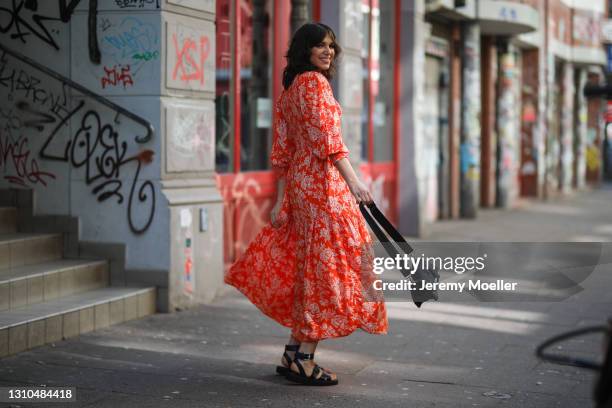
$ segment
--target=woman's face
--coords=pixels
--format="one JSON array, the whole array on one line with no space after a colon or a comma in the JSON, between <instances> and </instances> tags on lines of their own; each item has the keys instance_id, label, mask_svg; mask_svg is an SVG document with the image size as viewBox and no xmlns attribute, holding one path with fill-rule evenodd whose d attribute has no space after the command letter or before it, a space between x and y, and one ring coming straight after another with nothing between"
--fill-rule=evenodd
<instances>
[{"instance_id":1,"label":"woman's face","mask_svg":"<svg viewBox=\"0 0 612 408\"><path fill-rule=\"evenodd\" d=\"M329 69L334 56L335 50L331 47L333 42L329 35L326 35L322 42L316 45L311 49L311 53L310 62L321 71L325 71Z\"/></svg>"}]
</instances>

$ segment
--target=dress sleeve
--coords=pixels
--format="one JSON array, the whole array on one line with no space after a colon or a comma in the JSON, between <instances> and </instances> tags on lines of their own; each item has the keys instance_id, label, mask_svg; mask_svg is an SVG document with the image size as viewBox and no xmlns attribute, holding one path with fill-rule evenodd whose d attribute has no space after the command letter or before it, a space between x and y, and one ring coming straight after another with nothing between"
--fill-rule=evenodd
<instances>
[{"instance_id":1,"label":"dress sleeve","mask_svg":"<svg viewBox=\"0 0 612 408\"><path fill-rule=\"evenodd\" d=\"M328 80L321 74L313 71L300 75L299 94L300 106L304 119L309 144L315 156L324 160L328 159L334 162L348 156L348 150L342 139L341 128L341 112L334 98L332 90Z\"/></svg>"},{"instance_id":2,"label":"dress sleeve","mask_svg":"<svg viewBox=\"0 0 612 408\"><path fill-rule=\"evenodd\" d=\"M273 125L273 141L270 159L272 169L277 177L284 177L294 153L295 149L293 141L287 136L287 123L282 113L281 104L281 97L279 97L275 105L275 119Z\"/></svg>"}]
</instances>

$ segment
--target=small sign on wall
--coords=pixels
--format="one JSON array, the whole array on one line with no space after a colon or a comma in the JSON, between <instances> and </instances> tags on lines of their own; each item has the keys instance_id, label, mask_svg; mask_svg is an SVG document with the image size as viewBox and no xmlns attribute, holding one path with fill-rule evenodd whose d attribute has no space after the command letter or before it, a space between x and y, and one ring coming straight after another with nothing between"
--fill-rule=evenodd
<instances>
[{"instance_id":1,"label":"small sign on wall","mask_svg":"<svg viewBox=\"0 0 612 408\"><path fill-rule=\"evenodd\" d=\"M271 102L271 98L257 98L257 128L270 128L271 126L272 119Z\"/></svg>"},{"instance_id":2,"label":"small sign on wall","mask_svg":"<svg viewBox=\"0 0 612 408\"><path fill-rule=\"evenodd\" d=\"M192 296L193 294L195 282L194 283L193 262L193 247L192 226L193 216L190 208L183 208L180 212L180 220L181 228L183 232L182 236L183 240L183 250L184 258L182 275L183 291L187 296Z\"/></svg>"}]
</instances>

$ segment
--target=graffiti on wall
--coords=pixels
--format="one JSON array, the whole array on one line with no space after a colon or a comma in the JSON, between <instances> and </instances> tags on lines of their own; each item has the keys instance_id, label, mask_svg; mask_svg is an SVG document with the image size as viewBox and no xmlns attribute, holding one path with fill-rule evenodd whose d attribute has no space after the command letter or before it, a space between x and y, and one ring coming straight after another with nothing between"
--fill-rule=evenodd
<instances>
[{"instance_id":1,"label":"graffiti on wall","mask_svg":"<svg viewBox=\"0 0 612 408\"><path fill-rule=\"evenodd\" d=\"M103 90L108 86L123 86L124 89L129 86L133 86L134 84L130 69L130 65L124 66L116 66L116 65L110 68L105 66L104 68L105 76L101 79L101 83Z\"/></svg>"},{"instance_id":2,"label":"graffiti on wall","mask_svg":"<svg viewBox=\"0 0 612 408\"><path fill-rule=\"evenodd\" d=\"M244 173L240 173L227 182L222 182L218 176L217 184L224 201L223 212L224 227L223 225L226 262L232 262L240 256L246 249L249 243L266 224L269 220L269 213L275 201L274 191L267 186L262 185L260 181Z\"/></svg>"},{"instance_id":3,"label":"graffiti on wall","mask_svg":"<svg viewBox=\"0 0 612 408\"><path fill-rule=\"evenodd\" d=\"M133 77L149 62L158 58L160 51L160 45L158 29L152 24L138 17L132 16L122 18L117 22L112 19L106 18L104 25L100 24L101 50L105 58L112 62L113 65L131 66Z\"/></svg>"},{"instance_id":4,"label":"graffiti on wall","mask_svg":"<svg viewBox=\"0 0 612 408\"><path fill-rule=\"evenodd\" d=\"M149 5L155 4L156 8L160 9L160 0L114 0L116 6L122 9L139 8L143 8Z\"/></svg>"},{"instance_id":5,"label":"graffiti on wall","mask_svg":"<svg viewBox=\"0 0 612 408\"><path fill-rule=\"evenodd\" d=\"M214 91L214 74L210 75L214 70L215 42L210 38L214 38L214 33L208 26L204 29L192 27L177 21L176 23L168 23L168 29L166 35L166 40L168 47L166 66L166 85L173 88L182 89Z\"/></svg>"},{"instance_id":6,"label":"graffiti on wall","mask_svg":"<svg viewBox=\"0 0 612 408\"><path fill-rule=\"evenodd\" d=\"M4 173L4 177L9 183L21 186L41 184L46 187L50 180L56 179L56 175L51 172L41 170L35 155L31 151L29 145L29 141L27 137L19 138L15 140L9 135L0 132L0 167Z\"/></svg>"},{"instance_id":7,"label":"graffiti on wall","mask_svg":"<svg viewBox=\"0 0 612 408\"><path fill-rule=\"evenodd\" d=\"M519 105L518 96L518 71L515 55L511 46L509 52L502 55L500 59L500 92L498 100L498 151L497 174L498 179L497 198L497 204L503 206L509 206L518 193L517 177L518 161L517 153L518 149L518 109Z\"/></svg>"},{"instance_id":8,"label":"graffiti on wall","mask_svg":"<svg viewBox=\"0 0 612 408\"><path fill-rule=\"evenodd\" d=\"M193 295L195 285L194 276L194 267L192 223L193 217L191 208L182 208L179 213L181 230L180 231L180 240L184 242L183 251L184 259L183 266L182 281L183 293L189 296Z\"/></svg>"},{"instance_id":9,"label":"graffiti on wall","mask_svg":"<svg viewBox=\"0 0 612 408\"><path fill-rule=\"evenodd\" d=\"M198 40L190 37L182 39L182 43L177 39L177 35L173 34L172 38L175 52L176 52L176 60L172 74L172 79L176 80L177 78L181 81L188 82L193 80L198 81L203 85L205 80L204 65L210 53L210 42L208 37L204 36L200 36Z\"/></svg>"},{"instance_id":10,"label":"graffiti on wall","mask_svg":"<svg viewBox=\"0 0 612 408\"><path fill-rule=\"evenodd\" d=\"M586 166L586 144L588 120L587 101L583 92L576 92L576 136L574 142L575 166L576 187L581 188L585 186ZM578 78L578 89L584 89L587 83L587 69L579 69Z\"/></svg>"},{"instance_id":11,"label":"graffiti on wall","mask_svg":"<svg viewBox=\"0 0 612 408\"><path fill-rule=\"evenodd\" d=\"M84 51L88 48L83 37L77 35L72 37L73 56L71 59L72 79L88 88L106 95L143 94L152 92L155 88L153 84L158 82L160 68L159 61L161 52L159 32L160 28L153 23L157 17L150 13L108 13L103 16L97 16L95 34L99 41L100 56L98 65L90 63ZM85 29L85 20L77 17L72 25L73 32L78 32Z\"/></svg>"},{"instance_id":12,"label":"graffiti on wall","mask_svg":"<svg viewBox=\"0 0 612 408\"><path fill-rule=\"evenodd\" d=\"M3 123L0 123L2 146L1 169L6 179L13 183L31 187L37 185L47 186L56 176L52 173L44 170L43 162L50 161L65 163L72 168L84 171L86 185L91 187L91 192L101 203L114 197L116 204L123 204L126 196L123 186L126 172L133 171L133 177L127 193L127 219L133 233L143 233L148 229L154 217L156 196L153 183L149 180L141 181L139 177L142 166L152 162L153 151L146 149L128 155L129 144L126 136L121 135L114 123L102 117L109 117L107 108L98 108L96 103L82 99L76 102L67 98L67 84L43 75L34 74L34 70L26 70L22 61L2 52L0 56L0 93L3 97ZM37 142L36 150L32 142ZM116 116L118 112L110 112Z\"/></svg>"},{"instance_id":13,"label":"graffiti on wall","mask_svg":"<svg viewBox=\"0 0 612 408\"><path fill-rule=\"evenodd\" d=\"M574 132L574 100L575 96L574 75L574 68L572 64L568 63L564 63L562 71L562 100L561 113L560 150L560 186L564 192L569 190L571 187L573 175L574 148L573 144Z\"/></svg>"},{"instance_id":14,"label":"graffiti on wall","mask_svg":"<svg viewBox=\"0 0 612 408\"><path fill-rule=\"evenodd\" d=\"M195 171L214 171L214 162L215 114L213 102L201 102L197 104L174 103L166 107L167 124L166 129L167 141L166 162L168 172Z\"/></svg>"},{"instance_id":15,"label":"graffiti on wall","mask_svg":"<svg viewBox=\"0 0 612 408\"><path fill-rule=\"evenodd\" d=\"M11 39L19 41L23 44L27 44L29 39L36 38L56 50L61 50L58 42L63 26L70 22L75 10L82 0L50 0L43 2L36 0L3 0L0 4L0 33L9 35ZM100 64L100 52L98 44L96 29L97 9L97 0L89 0L88 39L89 60L95 64Z\"/></svg>"},{"instance_id":16,"label":"graffiti on wall","mask_svg":"<svg viewBox=\"0 0 612 408\"><path fill-rule=\"evenodd\" d=\"M466 39L463 55L464 66L463 79L464 90L462 94L462 101L464 108L462 114L462 125L460 153L461 193L462 209L470 211L476 207L479 199L480 161L480 113L481 109L480 102L481 98L480 77L480 32L477 25L469 25L464 28Z\"/></svg>"},{"instance_id":17,"label":"graffiti on wall","mask_svg":"<svg viewBox=\"0 0 612 408\"><path fill-rule=\"evenodd\" d=\"M520 195L533 196L537 195L538 188L537 184L539 153L539 147L537 139L537 126L540 116L538 109L538 96L540 89L544 85L538 82L539 76L538 64L539 53L535 50L523 51L522 58L522 69L523 73L521 95L521 107L520 124L521 132L520 153L519 157L520 161Z\"/></svg>"},{"instance_id":18,"label":"graffiti on wall","mask_svg":"<svg viewBox=\"0 0 612 408\"><path fill-rule=\"evenodd\" d=\"M52 22L66 23L69 22L77 5L79 4L80 0L57 0L57 12L52 15L47 14L39 10L39 6L38 1L26 0L5 0L0 7L0 33L9 34L12 39L16 39L26 44L28 39L35 37L59 51L60 48L55 38L59 33L57 25Z\"/></svg>"}]
</instances>

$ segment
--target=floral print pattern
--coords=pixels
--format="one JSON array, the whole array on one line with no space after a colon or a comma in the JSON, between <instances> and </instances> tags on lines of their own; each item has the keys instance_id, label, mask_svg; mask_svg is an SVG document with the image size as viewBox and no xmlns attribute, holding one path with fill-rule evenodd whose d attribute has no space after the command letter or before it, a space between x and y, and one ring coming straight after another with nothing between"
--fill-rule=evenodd
<instances>
[{"instance_id":1,"label":"floral print pattern","mask_svg":"<svg viewBox=\"0 0 612 408\"><path fill-rule=\"evenodd\" d=\"M298 75L291 86L281 94L275 106L276 117L271 162L275 175L286 178L285 193L276 225L267 224L250 244L243 256L234 263L225 277L225 282L236 287L265 314L291 330L294 337L301 341L316 341L327 338L346 336L359 328L371 333L386 333L388 325L384 302L381 296L371 296L372 268L372 240L354 198L333 162L348 156L348 150L342 140L340 119L342 112L328 81L321 73L310 71Z\"/></svg>"}]
</instances>

